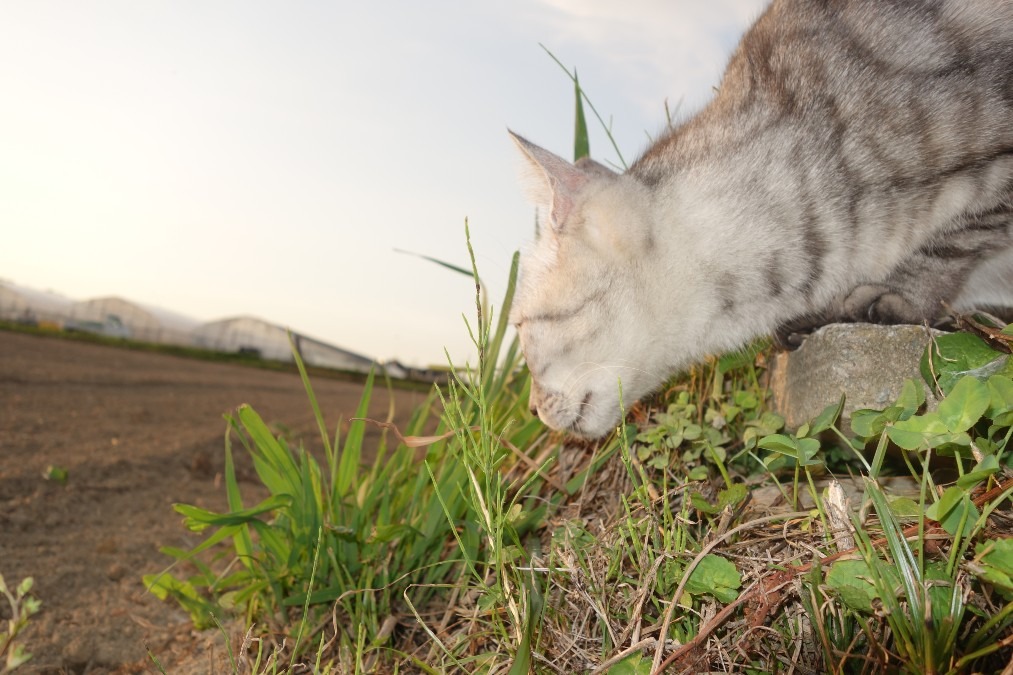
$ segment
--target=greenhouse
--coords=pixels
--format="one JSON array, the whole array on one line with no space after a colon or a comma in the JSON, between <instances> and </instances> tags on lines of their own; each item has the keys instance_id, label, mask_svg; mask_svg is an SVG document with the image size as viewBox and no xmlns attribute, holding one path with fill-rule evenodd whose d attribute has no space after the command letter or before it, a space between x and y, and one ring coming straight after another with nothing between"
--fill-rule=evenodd
<instances>
[{"instance_id":1,"label":"greenhouse","mask_svg":"<svg viewBox=\"0 0 1013 675\"><path fill-rule=\"evenodd\" d=\"M121 337L139 341L187 346L192 345L192 330L199 325L199 321L158 308L115 297L104 297L74 303L70 309L67 329L104 334L113 337Z\"/></svg>"},{"instance_id":2,"label":"greenhouse","mask_svg":"<svg viewBox=\"0 0 1013 675\"><path fill-rule=\"evenodd\" d=\"M89 333L146 342L201 348L229 353L244 353L266 359L291 362L293 358L287 329L255 317L241 316L201 324L197 320L159 308L114 296L78 301L57 294L23 287L0 279L0 320L75 332ZM318 367L357 372L367 372L378 364L372 359L298 333L292 334L305 363ZM395 367L391 376L397 377L400 371Z\"/></svg>"},{"instance_id":3,"label":"greenhouse","mask_svg":"<svg viewBox=\"0 0 1013 675\"><path fill-rule=\"evenodd\" d=\"M192 331L193 342L196 346L217 351L255 355L267 359L283 361L293 361L292 350L288 332L285 328L254 317L243 316L226 319L203 324ZM314 366L359 372L367 372L375 365L373 360L312 338L293 333L293 338L305 363Z\"/></svg>"},{"instance_id":4,"label":"greenhouse","mask_svg":"<svg viewBox=\"0 0 1013 675\"><path fill-rule=\"evenodd\" d=\"M59 294L26 288L7 281L0 280L0 320L22 323L28 325L38 325L62 328L69 314L73 301Z\"/></svg>"}]
</instances>

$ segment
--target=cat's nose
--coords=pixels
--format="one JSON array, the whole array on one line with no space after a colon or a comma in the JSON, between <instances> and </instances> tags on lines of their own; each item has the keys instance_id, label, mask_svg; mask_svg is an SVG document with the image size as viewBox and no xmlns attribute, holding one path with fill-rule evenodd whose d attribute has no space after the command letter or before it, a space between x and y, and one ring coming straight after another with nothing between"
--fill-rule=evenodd
<instances>
[{"instance_id":1,"label":"cat's nose","mask_svg":"<svg viewBox=\"0 0 1013 675\"><path fill-rule=\"evenodd\" d=\"M532 416L536 418L536 419L539 418L538 410L536 405L533 404L529 406L529 410Z\"/></svg>"}]
</instances>

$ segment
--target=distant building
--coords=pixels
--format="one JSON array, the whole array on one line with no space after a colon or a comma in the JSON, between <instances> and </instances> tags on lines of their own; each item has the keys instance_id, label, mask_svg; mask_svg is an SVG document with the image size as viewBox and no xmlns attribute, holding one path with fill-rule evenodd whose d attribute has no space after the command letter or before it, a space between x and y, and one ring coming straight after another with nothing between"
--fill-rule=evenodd
<instances>
[{"instance_id":1,"label":"distant building","mask_svg":"<svg viewBox=\"0 0 1013 675\"><path fill-rule=\"evenodd\" d=\"M410 374L410 368L396 360L389 360L382 364L383 369L389 377L396 379L408 379Z\"/></svg>"},{"instance_id":2,"label":"distant building","mask_svg":"<svg viewBox=\"0 0 1013 675\"><path fill-rule=\"evenodd\" d=\"M70 309L69 320L66 327L147 342L188 346L192 344L192 331L200 324L196 320L159 308L116 297L104 297L74 303Z\"/></svg>"},{"instance_id":3,"label":"distant building","mask_svg":"<svg viewBox=\"0 0 1013 675\"><path fill-rule=\"evenodd\" d=\"M54 327L62 328L69 315L70 309L75 301L58 294L26 288L7 281L0 280L0 320L16 322L31 325L50 324Z\"/></svg>"},{"instance_id":4,"label":"distant building","mask_svg":"<svg viewBox=\"0 0 1013 675\"><path fill-rule=\"evenodd\" d=\"M55 329L84 332L145 342L197 347L230 353L245 353L272 360L291 362L293 358L287 329L254 317L237 317L205 323L170 311L118 297L105 297L76 301L54 293L36 291L0 279L0 321L20 322L29 325L48 325ZM307 336L292 333L305 364L326 368L357 372L366 372L378 365L374 360ZM391 377L404 377L404 369L390 368Z\"/></svg>"},{"instance_id":5,"label":"distant building","mask_svg":"<svg viewBox=\"0 0 1013 675\"><path fill-rule=\"evenodd\" d=\"M450 379L450 369L429 367L430 368L419 368L406 365L396 360L389 360L383 364L383 368L388 376L395 379L409 379L422 382L431 382L442 385L448 383Z\"/></svg>"},{"instance_id":6,"label":"distant building","mask_svg":"<svg viewBox=\"0 0 1013 675\"><path fill-rule=\"evenodd\" d=\"M231 353L245 353L279 361L294 361L288 332L285 328L254 317L242 316L207 323L199 326L192 331L193 343L202 348ZM367 372L377 364L371 359L303 335L293 333L293 339L306 365L358 372Z\"/></svg>"}]
</instances>

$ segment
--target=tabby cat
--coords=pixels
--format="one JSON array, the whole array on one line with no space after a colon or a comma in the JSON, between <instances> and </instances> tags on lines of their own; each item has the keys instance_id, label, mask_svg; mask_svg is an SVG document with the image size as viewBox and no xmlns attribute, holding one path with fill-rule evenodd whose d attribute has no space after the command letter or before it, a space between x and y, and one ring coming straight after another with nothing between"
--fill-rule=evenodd
<instances>
[{"instance_id":1,"label":"tabby cat","mask_svg":"<svg viewBox=\"0 0 1013 675\"><path fill-rule=\"evenodd\" d=\"M589 437L604 435L620 421L619 391L628 404L657 388L669 375L713 353L740 347L755 337L803 325L813 326L834 321L918 322L978 304L1013 306L1013 0L775 0L746 34L734 52L713 102L686 122L668 131L621 175L587 158L572 164L514 134L543 224L537 241L522 257L521 277L512 315L532 377L531 408L548 426Z\"/></svg>"}]
</instances>

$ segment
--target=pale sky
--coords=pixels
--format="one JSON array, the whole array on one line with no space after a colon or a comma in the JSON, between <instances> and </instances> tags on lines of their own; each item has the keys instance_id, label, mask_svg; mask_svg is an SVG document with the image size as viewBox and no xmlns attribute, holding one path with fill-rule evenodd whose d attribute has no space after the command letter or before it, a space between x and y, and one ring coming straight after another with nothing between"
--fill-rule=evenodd
<instances>
[{"instance_id":1,"label":"pale sky","mask_svg":"<svg viewBox=\"0 0 1013 675\"><path fill-rule=\"evenodd\" d=\"M739 37L764 6L765 0L656 0L348 1L166 0L5 0L0 3L0 278L79 299L116 295L203 320L250 314L377 359L397 358L413 364L445 363L444 346L460 364L473 354L461 314L474 315L474 287L467 278L393 250L404 249L468 266L463 220L468 219L482 277L495 304L503 296L511 253L531 238L533 214L517 182L519 164L507 127L564 156L572 156L574 88L539 43L576 71L596 108L610 123L627 163L637 156L665 123L665 100L684 117L705 103ZM588 109L592 155L602 161L619 161Z\"/></svg>"}]
</instances>

